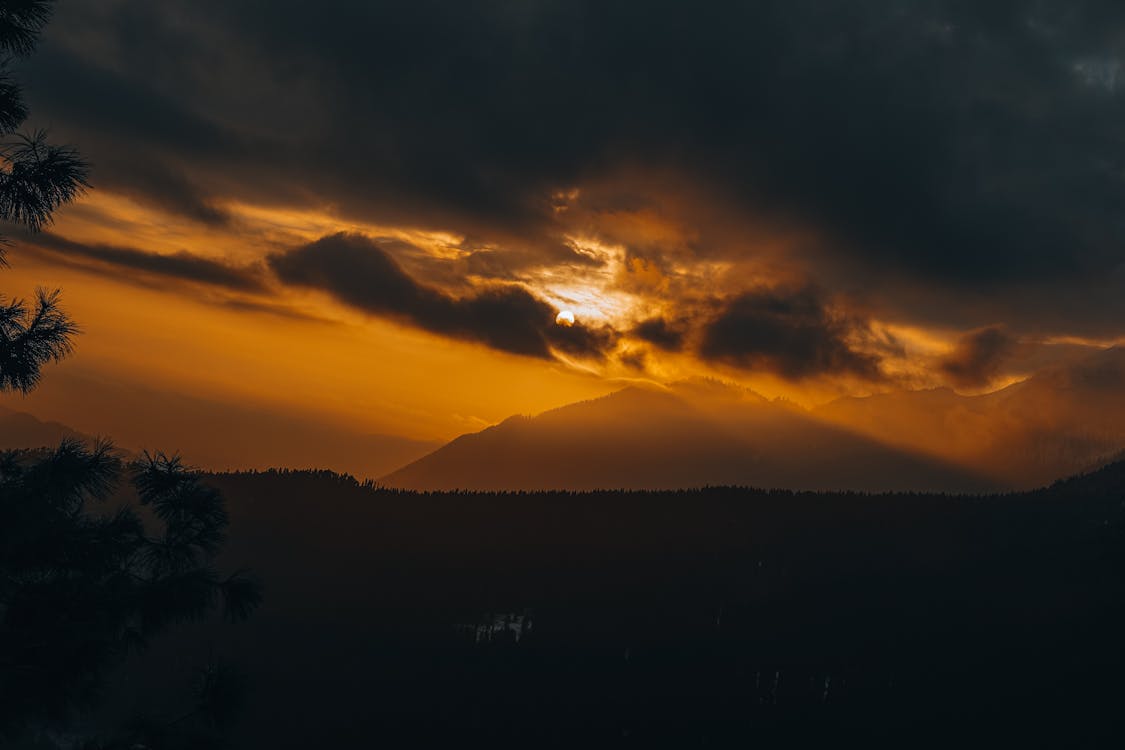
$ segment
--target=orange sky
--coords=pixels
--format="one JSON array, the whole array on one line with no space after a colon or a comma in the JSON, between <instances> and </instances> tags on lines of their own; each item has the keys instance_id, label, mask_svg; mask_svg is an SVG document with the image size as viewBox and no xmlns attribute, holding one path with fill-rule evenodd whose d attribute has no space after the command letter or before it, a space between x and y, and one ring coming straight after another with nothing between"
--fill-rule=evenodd
<instances>
[{"instance_id":1,"label":"orange sky","mask_svg":"<svg viewBox=\"0 0 1125 750\"><path fill-rule=\"evenodd\" d=\"M604 360L560 354L555 360L515 355L355 310L324 293L283 287L260 268L267 255L341 231L402 240L421 255L399 260L417 276L429 273L441 284L441 265L454 265L465 256L464 238L442 229L379 226L344 220L328 209L298 211L246 204L227 205L233 221L217 227L182 218L107 191L97 191L59 212L51 236L90 246L126 247L157 255L187 254L262 275L261 288L237 290L33 246L40 238L20 240L10 253L12 268L4 273L5 289L27 293L39 285L63 288L66 307L84 328L75 356L52 370L38 392L29 397L5 396L5 403L92 432L105 432L94 413L63 391L77 387L65 375L116 383L285 414L356 431L443 441L518 413L533 414L555 406L601 395L636 380L667 382L700 375L737 381L767 395L812 404L843 394L942 384L926 363L953 351L959 332L872 321L871 328L894 339L901 351L881 357L888 382L872 384L846 374L799 379L705 362L687 352L658 351L639 339L621 339ZM754 261L737 266L727 261L675 255L662 268L640 256L628 256L624 242L677 242L691 230L647 209L635 212L586 213L564 235L573 249L599 260L587 267L568 264L534 267L517 282L556 308L572 310L580 323L624 330L652 316L671 314L704 289L718 294L726 287L783 283L787 274L799 273L785 258L793 237L765 236ZM156 423L134 434L158 441L172 439L177 425ZM1021 377L1004 373L988 384L998 388ZM119 428L132 436L129 417L122 415ZM575 204L580 194L575 189L562 199Z\"/></svg>"}]
</instances>

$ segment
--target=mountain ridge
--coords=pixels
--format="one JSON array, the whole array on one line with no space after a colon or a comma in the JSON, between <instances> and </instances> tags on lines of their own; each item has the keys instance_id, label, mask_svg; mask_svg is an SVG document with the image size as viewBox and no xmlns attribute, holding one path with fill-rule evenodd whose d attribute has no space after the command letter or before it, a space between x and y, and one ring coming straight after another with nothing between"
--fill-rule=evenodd
<instances>
[{"instance_id":1,"label":"mountain ridge","mask_svg":"<svg viewBox=\"0 0 1125 750\"><path fill-rule=\"evenodd\" d=\"M631 386L602 397L554 409L534 417L518 416L476 433L463 435L434 452L380 479L385 485L410 489L517 490L560 489L665 489L723 485L747 485L793 489L897 490L910 489L981 491L993 488L987 479L922 456L913 455L818 420L791 406L758 398L708 401L672 388L660 389Z\"/></svg>"}]
</instances>

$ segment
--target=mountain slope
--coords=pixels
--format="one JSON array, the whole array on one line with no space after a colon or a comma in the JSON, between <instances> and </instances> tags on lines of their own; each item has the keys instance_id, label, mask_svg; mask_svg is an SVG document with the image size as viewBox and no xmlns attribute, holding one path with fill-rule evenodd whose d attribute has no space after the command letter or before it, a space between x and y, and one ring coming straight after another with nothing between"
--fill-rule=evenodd
<instances>
[{"instance_id":1,"label":"mountain slope","mask_svg":"<svg viewBox=\"0 0 1125 750\"><path fill-rule=\"evenodd\" d=\"M1078 473L1110 460L1125 448L1125 349L1118 347L1101 351L1080 362L1047 369L1022 382L986 395L962 396L949 389L892 393L862 398L842 398L815 410L816 416L856 430L875 439L932 455L991 474L1012 487L1028 488L1043 485L1063 476Z\"/></svg>"},{"instance_id":2,"label":"mountain slope","mask_svg":"<svg viewBox=\"0 0 1125 750\"><path fill-rule=\"evenodd\" d=\"M164 424L159 433L172 433L162 439L153 436L155 430L132 428L109 419L105 426L116 445L132 452L145 448L182 454L188 464L210 470L286 468L317 468L352 474L362 478L379 476L436 448L440 443L388 435L354 432L333 426L293 418L277 417L247 411L228 413L200 401L187 401L181 406L169 399L160 412L153 408L148 419L182 427L178 436ZM0 407L0 450L54 446L65 437L75 437L91 443L92 437L62 423L42 420L30 414ZM225 416L228 420L218 435L215 427Z\"/></svg>"},{"instance_id":3,"label":"mountain slope","mask_svg":"<svg viewBox=\"0 0 1125 750\"><path fill-rule=\"evenodd\" d=\"M49 447L58 445L61 440L68 437L76 437L85 441L92 439L61 423L42 421L29 414L12 410L4 407L0 407L0 450Z\"/></svg>"},{"instance_id":4,"label":"mountain slope","mask_svg":"<svg viewBox=\"0 0 1125 750\"><path fill-rule=\"evenodd\" d=\"M989 488L988 481L947 464L898 450L745 392L718 392L684 385L667 392L632 387L592 401L570 405L533 417L514 417L486 430L460 437L431 454L383 478L387 486L415 489L517 490L556 489L586 490L598 488L648 489L732 485L815 490L842 489L877 491L900 489L976 491Z\"/></svg>"}]
</instances>

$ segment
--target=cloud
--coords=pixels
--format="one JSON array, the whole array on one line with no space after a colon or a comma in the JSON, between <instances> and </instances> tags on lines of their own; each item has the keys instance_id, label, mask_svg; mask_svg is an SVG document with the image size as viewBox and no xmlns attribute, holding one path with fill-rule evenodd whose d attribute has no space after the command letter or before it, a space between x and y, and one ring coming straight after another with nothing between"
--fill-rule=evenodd
<instances>
[{"instance_id":1,"label":"cloud","mask_svg":"<svg viewBox=\"0 0 1125 750\"><path fill-rule=\"evenodd\" d=\"M882 379L878 356L856 350L850 342L855 333L866 333L866 324L830 309L818 290L807 286L799 289L763 289L746 292L727 302L721 312L704 327L700 353L704 358L748 369L761 369L787 378L800 379L825 375L849 375L871 380Z\"/></svg>"},{"instance_id":2,"label":"cloud","mask_svg":"<svg viewBox=\"0 0 1125 750\"><path fill-rule=\"evenodd\" d=\"M1014 352L1018 342L1014 339L1000 326L990 326L966 334L959 339L954 349L939 361L938 369L955 387L972 388L988 385L1001 371L1002 367Z\"/></svg>"},{"instance_id":3,"label":"cloud","mask_svg":"<svg viewBox=\"0 0 1125 750\"><path fill-rule=\"evenodd\" d=\"M97 186L108 188L207 224L223 224L228 218L204 186L195 183L189 175L204 164L233 166L246 149L237 134L188 108L165 90L103 67L88 59L79 59L74 52L48 45L36 56L29 96L33 96L35 105L50 116L47 122L62 123L61 135L82 141L84 154L94 162ZM261 152L265 144L259 143L254 146Z\"/></svg>"},{"instance_id":4,"label":"cloud","mask_svg":"<svg viewBox=\"0 0 1125 750\"><path fill-rule=\"evenodd\" d=\"M86 270L96 271L120 279L122 270L138 271L144 274L185 282L204 284L240 292L259 292L265 289L260 269L252 266L246 267L231 266L219 261L183 252L172 254L158 254L132 248L100 244L87 244L71 240L50 233L32 234L21 233L21 242L56 253L71 261L78 260Z\"/></svg>"},{"instance_id":5,"label":"cloud","mask_svg":"<svg viewBox=\"0 0 1125 750\"><path fill-rule=\"evenodd\" d=\"M271 316L285 320L330 325L334 323L331 319L314 314L305 312L279 303L240 298L228 298L217 302L223 307L240 312L246 312Z\"/></svg>"},{"instance_id":6,"label":"cloud","mask_svg":"<svg viewBox=\"0 0 1125 750\"><path fill-rule=\"evenodd\" d=\"M685 336L684 331L668 323L664 318L658 317L645 320L635 326L631 331L632 335L661 349L668 351L679 351L683 346Z\"/></svg>"},{"instance_id":7,"label":"cloud","mask_svg":"<svg viewBox=\"0 0 1125 750\"><path fill-rule=\"evenodd\" d=\"M380 244L361 234L339 233L270 257L267 262L280 280L289 285L315 289L329 293L346 304L372 314L397 320L437 334L477 342L501 351L549 359L555 350L582 357L601 357L613 338L611 332L579 326L563 327L555 323L556 309L518 285L487 286L460 297L417 281L405 272Z\"/></svg>"},{"instance_id":8,"label":"cloud","mask_svg":"<svg viewBox=\"0 0 1125 750\"><path fill-rule=\"evenodd\" d=\"M891 317L967 329L1000 319L1018 332L1026 319L1043 331L1124 335L1121 271L1125 266L1125 225L1117 216L1125 200L1124 92L1089 71L1115 69L1125 7L1105 0L1076 0L1066 4L791 0L715 4L685 10L682 2L651 0L643 8L594 0L488 3L323 1L314 15L301 0L201 3L194 0L70 0L59 7L39 52L19 67L35 123L48 124L91 157L96 186L122 191L203 221L222 223L227 202L332 206L349 219L454 232L482 248L465 262L472 274L516 280L521 268L582 262L559 250L562 238L574 229L598 236L604 222L623 221L671 192L698 190L720 216L713 226L681 226L637 241L629 251L655 258L675 252L738 264L761 254L746 227L776 227L814 237L793 261L830 289L865 286ZM626 180L616 205L583 210L587 185ZM915 295L893 293L916 285L929 288L925 310ZM1106 278L1118 280L1096 296L1083 293ZM1066 290L1066 304L1046 304L1056 289ZM690 258L677 258L677 268L691 276ZM968 292L986 302L960 305Z\"/></svg>"}]
</instances>

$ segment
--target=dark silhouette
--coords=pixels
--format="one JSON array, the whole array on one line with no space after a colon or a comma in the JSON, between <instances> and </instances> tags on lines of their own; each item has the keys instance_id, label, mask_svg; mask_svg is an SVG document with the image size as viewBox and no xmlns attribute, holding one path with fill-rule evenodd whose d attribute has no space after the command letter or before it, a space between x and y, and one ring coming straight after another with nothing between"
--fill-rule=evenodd
<instances>
[{"instance_id":1,"label":"dark silhouette","mask_svg":"<svg viewBox=\"0 0 1125 750\"><path fill-rule=\"evenodd\" d=\"M1123 598L1125 463L1033 492L1007 495L804 493L723 487L687 492L416 493L390 490L326 471L278 471L207 475L230 502L232 559L250 559L270 584L269 604L238 629L216 623L163 638L113 697L121 711L162 704L151 692L152 680L212 648L218 658L237 658L254 681L244 710L228 736L236 747L537 747L1112 746L1121 729ZM530 615L534 624L517 632L512 625Z\"/></svg>"},{"instance_id":2,"label":"dark silhouette","mask_svg":"<svg viewBox=\"0 0 1125 750\"><path fill-rule=\"evenodd\" d=\"M73 147L49 144L45 130L22 135L15 132L29 115L18 86L6 69L13 58L29 55L33 51L40 32L50 18L54 0L3 0L0 4L0 138L6 139L0 145L0 219L17 224L35 233L50 223L55 209L79 196L88 186L88 167ZM0 296L0 391L30 392L39 383L42 364L59 360L71 352L78 326L61 310L59 291L40 289L31 303L20 298L6 299ZM0 247L0 266L5 261Z\"/></svg>"},{"instance_id":3,"label":"dark silhouette","mask_svg":"<svg viewBox=\"0 0 1125 750\"><path fill-rule=\"evenodd\" d=\"M70 438L53 451L0 453L0 692L0 737L17 737L25 731L64 725L76 711L94 706L110 669L175 623L197 621L219 607L230 620L244 620L261 599L260 586L242 571L220 576L213 563L225 539L228 520L222 495L174 457L147 454L129 468L138 505L111 510L92 506L108 499L125 468L107 441L89 448ZM189 717L212 719L226 715L216 696L228 694L229 673L217 667L207 674L197 708ZM188 728L179 720L178 733Z\"/></svg>"}]
</instances>

